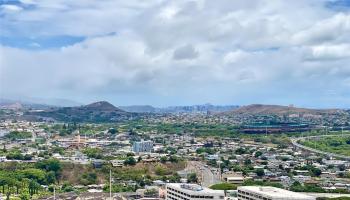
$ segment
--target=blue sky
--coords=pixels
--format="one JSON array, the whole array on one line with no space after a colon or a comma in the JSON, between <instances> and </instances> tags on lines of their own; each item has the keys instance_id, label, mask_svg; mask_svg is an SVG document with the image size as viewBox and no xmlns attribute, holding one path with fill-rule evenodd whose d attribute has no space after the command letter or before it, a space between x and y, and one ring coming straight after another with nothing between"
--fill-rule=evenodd
<instances>
[{"instance_id":1,"label":"blue sky","mask_svg":"<svg viewBox=\"0 0 350 200\"><path fill-rule=\"evenodd\" d=\"M293 1L277 0L228 0L212 1L208 0L176 1L155 0L151 1L131 0L127 1L65 0L48 1L42 0L0 0L0 18L1 22L0 39L0 98L22 98L27 97L68 99L79 102L86 103L98 100L107 100L117 105L146 104L158 106L200 104L209 102L215 104L235 104L244 105L254 103L293 105L305 107L350 107L350 0L297 0Z\"/></svg>"}]
</instances>

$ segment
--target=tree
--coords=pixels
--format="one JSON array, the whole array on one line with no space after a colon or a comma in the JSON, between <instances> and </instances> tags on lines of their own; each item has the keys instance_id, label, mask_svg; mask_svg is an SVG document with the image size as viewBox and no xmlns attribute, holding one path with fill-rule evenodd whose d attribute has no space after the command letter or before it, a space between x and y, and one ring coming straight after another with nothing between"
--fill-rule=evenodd
<instances>
[{"instance_id":1,"label":"tree","mask_svg":"<svg viewBox=\"0 0 350 200\"><path fill-rule=\"evenodd\" d=\"M157 194L159 192L155 189L147 189L144 193L145 196L153 196Z\"/></svg>"},{"instance_id":2,"label":"tree","mask_svg":"<svg viewBox=\"0 0 350 200\"><path fill-rule=\"evenodd\" d=\"M156 175L162 176L166 175L166 169L161 166L162 165L158 165L155 167L155 171Z\"/></svg>"},{"instance_id":3,"label":"tree","mask_svg":"<svg viewBox=\"0 0 350 200\"><path fill-rule=\"evenodd\" d=\"M291 191L300 192L309 192L322 193L326 191L319 186L310 184L305 184L304 186L300 183L297 181L295 181L290 188Z\"/></svg>"},{"instance_id":4,"label":"tree","mask_svg":"<svg viewBox=\"0 0 350 200\"><path fill-rule=\"evenodd\" d=\"M0 177L0 185L2 188L2 193L5 193L5 187L6 183L5 176L1 174Z\"/></svg>"},{"instance_id":5,"label":"tree","mask_svg":"<svg viewBox=\"0 0 350 200\"><path fill-rule=\"evenodd\" d=\"M29 194L25 193L23 193L20 195L20 199L23 200L30 200L30 198Z\"/></svg>"},{"instance_id":6,"label":"tree","mask_svg":"<svg viewBox=\"0 0 350 200\"><path fill-rule=\"evenodd\" d=\"M97 182L97 174L93 172L88 172L90 173L85 173L81 176L80 181L83 185L85 185L96 184Z\"/></svg>"},{"instance_id":7,"label":"tree","mask_svg":"<svg viewBox=\"0 0 350 200\"><path fill-rule=\"evenodd\" d=\"M62 190L65 192L70 192L74 191L74 190L73 186L69 183L68 182L64 182L62 186Z\"/></svg>"},{"instance_id":8,"label":"tree","mask_svg":"<svg viewBox=\"0 0 350 200\"><path fill-rule=\"evenodd\" d=\"M56 159L48 159L46 160L40 161L36 163L36 167L40 169L43 169L47 171L54 171L56 173L60 171L62 167L60 161Z\"/></svg>"},{"instance_id":9,"label":"tree","mask_svg":"<svg viewBox=\"0 0 350 200\"><path fill-rule=\"evenodd\" d=\"M28 154L25 154L23 160L32 160L32 155Z\"/></svg>"},{"instance_id":10,"label":"tree","mask_svg":"<svg viewBox=\"0 0 350 200\"><path fill-rule=\"evenodd\" d=\"M5 179L5 185L7 185L6 198L8 200L10 199L10 196L13 192L14 194L13 188L15 185L16 180L12 177L4 177Z\"/></svg>"},{"instance_id":11,"label":"tree","mask_svg":"<svg viewBox=\"0 0 350 200\"><path fill-rule=\"evenodd\" d=\"M181 178L176 172L171 176L168 176L168 180L171 182L179 182Z\"/></svg>"},{"instance_id":12,"label":"tree","mask_svg":"<svg viewBox=\"0 0 350 200\"><path fill-rule=\"evenodd\" d=\"M246 153L246 149L245 149L241 147L237 149L236 149L235 153L241 155L241 154L245 154Z\"/></svg>"},{"instance_id":13,"label":"tree","mask_svg":"<svg viewBox=\"0 0 350 200\"><path fill-rule=\"evenodd\" d=\"M115 128L111 128L108 130L108 134L109 133L113 135L117 133L118 132Z\"/></svg>"},{"instance_id":14,"label":"tree","mask_svg":"<svg viewBox=\"0 0 350 200\"><path fill-rule=\"evenodd\" d=\"M251 165L252 163L250 159L247 159L244 161L244 165L248 166L246 165Z\"/></svg>"},{"instance_id":15,"label":"tree","mask_svg":"<svg viewBox=\"0 0 350 200\"><path fill-rule=\"evenodd\" d=\"M132 156L129 157L128 156L124 162L125 165L135 165L136 163L136 159L135 161L134 157L130 157Z\"/></svg>"},{"instance_id":16,"label":"tree","mask_svg":"<svg viewBox=\"0 0 350 200\"><path fill-rule=\"evenodd\" d=\"M34 180L30 180L29 183L28 188L30 196L34 196L33 195L38 193L38 191L40 188L41 187L40 184L39 184L35 181Z\"/></svg>"},{"instance_id":17,"label":"tree","mask_svg":"<svg viewBox=\"0 0 350 200\"><path fill-rule=\"evenodd\" d=\"M343 164L342 164L338 166L339 170L341 171L345 171L346 169L345 165Z\"/></svg>"},{"instance_id":18,"label":"tree","mask_svg":"<svg viewBox=\"0 0 350 200\"><path fill-rule=\"evenodd\" d=\"M321 170L317 168L314 168L311 170L314 176L319 176L323 173L322 172Z\"/></svg>"},{"instance_id":19,"label":"tree","mask_svg":"<svg viewBox=\"0 0 350 200\"><path fill-rule=\"evenodd\" d=\"M265 175L264 170L262 169L257 169L256 172L257 176L261 177Z\"/></svg>"},{"instance_id":20,"label":"tree","mask_svg":"<svg viewBox=\"0 0 350 200\"><path fill-rule=\"evenodd\" d=\"M41 170L42 169L38 169L28 168L30 169L26 169L21 171L20 172L24 178L27 178L36 182L39 182L41 184L45 184L45 182L46 178L45 180L46 175L45 171Z\"/></svg>"},{"instance_id":21,"label":"tree","mask_svg":"<svg viewBox=\"0 0 350 200\"><path fill-rule=\"evenodd\" d=\"M177 163L178 162L178 158L176 156L172 155L171 157L170 155L169 161L173 163Z\"/></svg>"},{"instance_id":22,"label":"tree","mask_svg":"<svg viewBox=\"0 0 350 200\"><path fill-rule=\"evenodd\" d=\"M7 138L11 140L24 139L32 137L32 133L28 132L21 132L17 131L13 131L11 132L4 137Z\"/></svg>"},{"instance_id":23,"label":"tree","mask_svg":"<svg viewBox=\"0 0 350 200\"><path fill-rule=\"evenodd\" d=\"M195 183L198 181L197 174L195 173L191 173L187 175L188 182Z\"/></svg>"},{"instance_id":24,"label":"tree","mask_svg":"<svg viewBox=\"0 0 350 200\"><path fill-rule=\"evenodd\" d=\"M261 156L262 154L262 152L258 151L256 151L254 156L257 158Z\"/></svg>"},{"instance_id":25,"label":"tree","mask_svg":"<svg viewBox=\"0 0 350 200\"><path fill-rule=\"evenodd\" d=\"M166 163L167 161L167 157L166 156L162 156L160 159L161 164L162 163Z\"/></svg>"},{"instance_id":26,"label":"tree","mask_svg":"<svg viewBox=\"0 0 350 200\"><path fill-rule=\"evenodd\" d=\"M51 171L47 173L46 176L46 183L48 184L52 184L56 182L56 176L54 171Z\"/></svg>"},{"instance_id":27,"label":"tree","mask_svg":"<svg viewBox=\"0 0 350 200\"><path fill-rule=\"evenodd\" d=\"M135 154L131 152L129 152L125 155L128 156L126 157L135 156Z\"/></svg>"},{"instance_id":28,"label":"tree","mask_svg":"<svg viewBox=\"0 0 350 200\"><path fill-rule=\"evenodd\" d=\"M101 159L103 157L102 152L102 150L97 148L87 148L83 150L83 153L87 155L90 158Z\"/></svg>"},{"instance_id":29,"label":"tree","mask_svg":"<svg viewBox=\"0 0 350 200\"><path fill-rule=\"evenodd\" d=\"M217 190L236 190L237 188L237 186L233 184L229 183L221 183L217 184L210 186L210 189Z\"/></svg>"}]
</instances>

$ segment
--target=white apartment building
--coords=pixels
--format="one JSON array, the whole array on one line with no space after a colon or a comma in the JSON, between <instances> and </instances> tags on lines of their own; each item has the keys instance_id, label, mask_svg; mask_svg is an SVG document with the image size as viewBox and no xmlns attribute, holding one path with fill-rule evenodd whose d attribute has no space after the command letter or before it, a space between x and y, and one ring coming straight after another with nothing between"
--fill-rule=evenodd
<instances>
[{"instance_id":1,"label":"white apartment building","mask_svg":"<svg viewBox=\"0 0 350 200\"><path fill-rule=\"evenodd\" d=\"M248 186L241 186L243 187L238 187L238 200L316 200L316 198L311 196L282 189L273 187Z\"/></svg>"},{"instance_id":2,"label":"white apartment building","mask_svg":"<svg viewBox=\"0 0 350 200\"><path fill-rule=\"evenodd\" d=\"M166 184L166 200L220 200L224 199L225 196L224 191L214 190L207 188L201 186L196 184L173 183L172 183L168 183L170 184Z\"/></svg>"},{"instance_id":3,"label":"white apartment building","mask_svg":"<svg viewBox=\"0 0 350 200\"><path fill-rule=\"evenodd\" d=\"M153 142L151 141L147 141L141 140L143 141L135 142L133 144L132 149L135 153L146 152L151 152L153 149Z\"/></svg>"}]
</instances>

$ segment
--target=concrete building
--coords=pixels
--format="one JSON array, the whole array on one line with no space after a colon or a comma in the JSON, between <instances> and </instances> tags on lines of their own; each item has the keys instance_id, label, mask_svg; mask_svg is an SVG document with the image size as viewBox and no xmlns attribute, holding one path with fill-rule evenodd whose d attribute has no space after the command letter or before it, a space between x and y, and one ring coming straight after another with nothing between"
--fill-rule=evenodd
<instances>
[{"instance_id":1,"label":"concrete building","mask_svg":"<svg viewBox=\"0 0 350 200\"><path fill-rule=\"evenodd\" d=\"M224 191L212 190L208 188L206 188L196 184L173 183L172 183L168 183L170 184L166 184L166 200L219 200L224 199L225 196Z\"/></svg>"},{"instance_id":2,"label":"concrete building","mask_svg":"<svg viewBox=\"0 0 350 200\"><path fill-rule=\"evenodd\" d=\"M110 161L113 167L123 167L124 165L124 160L112 160Z\"/></svg>"},{"instance_id":3,"label":"concrete building","mask_svg":"<svg viewBox=\"0 0 350 200\"><path fill-rule=\"evenodd\" d=\"M243 187L238 187L238 200L248 200L246 199L253 200L316 200L316 198L311 196L282 189L273 187L248 186L241 186Z\"/></svg>"},{"instance_id":4,"label":"concrete building","mask_svg":"<svg viewBox=\"0 0 350 200\"><path fill-rule=\"evenodd\" d=\"M137 153L144 152L151 152L153 149L153 142L151 141L143 141L143 140L139 142L134 142L132 148L133 152Z\"/></svg>"}]
</instances>

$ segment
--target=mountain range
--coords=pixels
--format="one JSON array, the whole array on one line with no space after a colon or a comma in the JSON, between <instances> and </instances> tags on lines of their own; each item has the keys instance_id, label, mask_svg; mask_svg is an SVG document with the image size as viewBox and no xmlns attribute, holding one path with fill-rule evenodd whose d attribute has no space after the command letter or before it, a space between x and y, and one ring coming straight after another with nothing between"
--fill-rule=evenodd
<instances>
[{"instance_id":1,"label":"mountain range","mask_svg":"<svg viewBox=\"0 0 350 200\"><path fill-rule=\"evenodd\" d=\"M217 114L221 116L248 116L271 115L285 116L293 114L297 116L325 117L330 116L341 116L346 119L350 118L350 111L343 109L320 109L300 108L292 106L273 105L253 104L239 107L234 105L220 106L208 104L187 106L175 106L160 108L147 105L122 106L117 107L106 101L95 102L87 105L64 107L54 106L9 100L0 99L0 108L4 109L19 110L24 112L23 116L25 119L38 120L68 121L71 122L114 122L123 120L132 119L147 115L158 114L187 113L199 114L202 113L208 113Z\"/></svg>"},{"instance_id":2,"label":"mountain range","mask_svg":"<svg viewBox=\"0 0 350 200\"><path fill-rule=\"evenodd\" d=\"M44 120L54 120L59 121L78 122L113 122L130 119L137 116L137 114L124 111L105 101L101 101L82 106L68 107L61 107L51 108L47 110L41 111L30 111L25 113L25 115L30 116L34 116L39 119Z\"/></svg>"},{"instance_id":3,"label":"mountain range","mask_svg":"<svg viewBox=\"0 0 350 200\"><path fill-rule=\"evenodd\" d=\"M21 97L23 98L13 99L0 98L0 108L19 109L24 109L22 108L31 109L47 109L51 107L68 107L79 106L83 104L77 102L65 99L49 98L45 99L41 98L37 98Z\"/></svg>"},{"instance_id":4,"label":"mountain range","mask_svg":"<svg viewBox=\"0 0 350 200\"><path fill-rule=\"evenodd\" d=\"M312 115L331 114L335 114L344 112L344 110L340 109L320 109L300 108L292 106L273 105L253 104L251 105L243 106L235 110L230 111L224 113L229 114L235 115L246 114L254 115L265 114L273 114L277 115L290 114L308 114Z\"/></svg>"}]
</instances>

